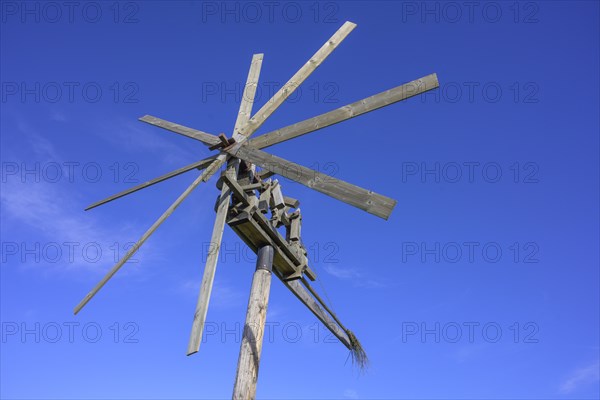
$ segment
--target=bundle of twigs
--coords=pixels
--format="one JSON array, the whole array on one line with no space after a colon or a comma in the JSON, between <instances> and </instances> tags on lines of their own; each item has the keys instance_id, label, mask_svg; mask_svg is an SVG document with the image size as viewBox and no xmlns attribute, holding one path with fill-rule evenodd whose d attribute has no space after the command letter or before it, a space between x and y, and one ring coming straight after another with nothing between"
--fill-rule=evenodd
<instances>
[{"instance_id":1,"label":"bundle of twigs","mask_svg":"<svg viewBox=\"0 0 600 400\"><path fill-rule=\"evenodd\" d=\"M346 333L350 339L351 345L351 353L353 365L355 365L362 373L368 368L369 364L369 360L366 353L361 345L361 344L352 331L346 329Z\"/></svg>"},{"instance_id":2,"label":"bundle of twigs","mask_svg":"<svg viewBox=\"0 0 600 400\"><path fill-rule=\"evenodd\" d=\"M308 282L302 277L302 282L309 291L314 297L344 331L347 335L350 341L350 354L353 364L362 372L366 371L369 365L369 360L361 344L352 331L346 328L341 322L337 316L314 290Z\"/></svg>"}]
</instances>

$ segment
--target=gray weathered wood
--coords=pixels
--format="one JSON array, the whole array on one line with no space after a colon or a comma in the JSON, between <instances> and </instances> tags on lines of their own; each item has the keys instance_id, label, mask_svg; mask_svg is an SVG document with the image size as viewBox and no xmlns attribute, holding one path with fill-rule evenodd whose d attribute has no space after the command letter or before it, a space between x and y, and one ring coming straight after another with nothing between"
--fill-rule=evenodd
<instances>
[{"instance_id":1,"label":"gray weathered wood","mask_svg":"<svg viewBox=\"0 0 600 400\"><path fill-rule=\"evenodd\" d=\"M220 203L218 207L211 240L211 248L208 254L197 304L195 312L188 346L187 355L194 354L199 350L207 313L215 275L224 227L229 207L230 187L224 182L221 189ZM255 54L252 59L243 95L235 125L234 130L247 122L251 113L263 58L263 54ZM224 177L233 182L236 178L239 165L239 159L231 159ZM217 159L210 167L208 178L224 162L226 155L220 154Z\"/></svg>"},{"instance_id":2,"label":"gray weathered wood","mask_svg":"<svg viewBox=\"0 0 600 400\"><path fill-rule=\"evenodd\" d=\"M298 208L300 204L299 200L286 196L284 196L284 201L286 206L293 208Z\"/></svg>"},{"instance_id":3,"label":"gray weathered wood","mask_svg":"<svg viewBox=\"0 0 600 400\"><path fill-rule=\"evenodd\" d=\"M233 400L255 400L258 375L269 299L274 251L272 246L263 246L258 251L256 270L253 277L240 351L233 393Z\"/></svg>"},{"instance_id":4,"label":"gray weathered wood","mask_svg":"<svg viewBox=\"0 0 600 400\"><path fill-rule=\"evenodd\" d=\"M125 263L143 244L150 236L173 212L198 185L203 182L203 178L207 171L205 170L200 176L193 181L193 182L175 201L154 223L142 236L127 252L119 261L105 276L81 301L74 309L74 314L77 314L81 310Z\"/></svg>"},{"instance_id":5,"label":"gray weathered wood","mask_svg":"<svg viewBox=\"0 0 600 400\"><path fill-rule=\"evenodd\" d=\"M275 250L274 266L283 277L287 277L292 276L297 273L297 266L300 262L295 255L288 257L290 252L283 238L278 238L275 236L280 235L275 229L267 230L263 229L261 224L248 213L244 211L227 221L227 222L232 229L248 246L253 252L257 253L259 248L268 245L273 246Z\"/></svg>"},{"instance_id":6,"label":"gray weathered wood","mask_svg":"<svg viewBox=\"0 0 600 400\"><path fill-rule=\"evenodd\" d=\"M247 79L246 85L244 89L238 115L235 123L232 137L237 141L243 140L245 138L238 132L247 124L251 117L252 109L257 88L260 73L264 56L263 54L254 54L251 63L251 65Z\"/></svg>"},{"instance_id":7,"label":"gray weathered wood","mask_svg":"<svg viewBox=\"0 0 600 400\"><path fill-rule=\"evenodd\" d=\"M284 86L251 118L246 123L239 127L234 128L233 138L237 141L236 148L242 145L266 120L295 90L325 59L345 38L356 26L354 23L347 21L342 26ZM205 181L209 179L225 163L227 156L222 152L213 163L208 166ZM193 138L194 129L184 127L173 131ZM214 138L205 137L201 140L199 135L196 139L202 141L209 139L215 141L209 145L220 143L218 137L208 134ZM257 55L256 64L262 65L262 55ZM246 85L245 89L252 89L253 85ZM164 127L170 130L175 124L169 123L170 128ZM244 93L243 99L247 97Z\"/></svg>"},{"instance_id":8,"label":"gray weathered wood","mask_svg":"<svg viewBox=\"0 0 600 400\"><path fill-rule=\"evenodd\" d=\"M141 121L170 131L178 134L198 140L209 146L213 146L221 143L218 136L174 123L149 115L146 115L138 119Z\"/></svg>"},{"instance_id":9,"label":"gray weathered wood","mask_svg":"<svg viewBox=\"0 0 600 400\"><path fill-rule=\"evenodd\" d=\"M191 355L197 352L200 346L202 335L215 276L225 223L229 209L230 199L230 189L224 184L221 191L211 238L198 299L193 319L192 328L188 344L187 355ZM235 167L226 170L226 175L235 175Z\"/></svg>"},{"instance_id":10,"label":"gray weathered wood","mask_svg":"<svg viewBox=\"0 0 600 400\"><path fill-rule=\"evenodd\" d=\"M299 241L301 236L301 222L302 218L300 213L296 212L290 216L290 225L287 231L287 241Z\"/></svg>"},{"instance_id":11,"label":"gray weathered wood","mask_svg":"<svg viewBox=\"0 0 600 400\"><path fill-rule=\"evenodd\" d=\"M142 189L184 173L193 169L202 169L215 160L216 156L212 156L191 164L161 176L143 183L132 188L125 190L107 198L92 204L85 209L85 211L89 210L112 201L138 191Z\"/></svg>"},{"instance_id":12,"label":"gray weathered wood","mask_svg":"<svg viewBox=\"0 0 600 400\"><path fill-rule=\"evenodd\" d=\"M387 197L310 169L254 148L247 146L241 146L235 153L231 150L233 156L246 160L259 166L295 181L329 196L356 207L381 218L388 219L397 201Z\"/></svg>"},{"instance_id":13,"label":"gray weathered wood","mask_svg":"<svg viewBox=\"0 0 600 400\"><path fill-rule=\"evenodd\" d=\"M287 288L319 319L330 332L340 340L348 349L352 349L351 343L346 333L329 315L310 294L302 284L300 280L284 281L280 276L276 274Z\"/></svg>"},{"instance_id":14,"label":"gray weathered wood","mask_svg":"<svg viewBox=\"0 0 600 400\"><path fill-rule=\"evenodd\" d=\"M435 73L386 91L344 106L321 115L266 133L248 141L246 144L249 146L262 149L294 138L338 123L414 96L439 87L437 76Z\"/></svg>"},{"instance_id":15,"label":"gray weathered wood","mask_svg":"<svg viewBox=\"0 0 600 400\"><path fill-rule=\"evenodd\" d=\"M235 177L228 174L223 176L223 183L224 183L223 187L229 187L239 201L241 201L244 206L249 206L250 204L249 198L242 187L239 185L235 179Z\"/></svg>"},{"instance_id":16,"label":"gray weathered wood","mask_svg":"<svg viewBox=\"0 0 600 400\"><path fill-rule=\"evenodd\" d=\"M285 208L285 203L280 184L277 180L273 180L273 188L271 192L272 200L272 207L276 209L281 209Z\"/></svg>"},{"instance_id":17,"label":"gray weathered wood","mask_svg":"<svg viewBox=\"0 0 600 400\"><path fill-rule=\"evenodd\" d=\"M283 85L267 103L243 126L238 131L240 135L249 138L266 120L306 79L326 59L349 34L356 26L354 23L347 21L338 30L296 73L287 83Z\"/></svg>"}]
</instances>

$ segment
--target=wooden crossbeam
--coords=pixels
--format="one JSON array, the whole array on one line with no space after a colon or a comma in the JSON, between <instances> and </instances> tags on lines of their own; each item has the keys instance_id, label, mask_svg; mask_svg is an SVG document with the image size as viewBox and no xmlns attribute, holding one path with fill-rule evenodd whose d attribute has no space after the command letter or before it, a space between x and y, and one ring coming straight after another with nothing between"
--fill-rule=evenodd
<instances>
[{"instance_id":1,"label":"wooden crossbeam","mask_svg":"<svg viewBox=\"0 0 600 400\"><path fill-rule=\"evenodd\" d=\"M254 148L263 149L274 145L335 124L414 96L439 87L438 76L434 73L389 90L339 108L324 114L267 133L247 141L246 145ZM86 210L90 209L169 178L192 169L191 165L130 189L91 205ZM258 175L261 180L276 174L272 171L264 170ZM199 162L205 164L206 159Z\"/></svg>"},{"instance_id":2,"label":"wooden crossbeam","mask_svg":"<svg viewBox=\"0 0 600 400\"><path fill-rule=\"evenodd\" d=\"M163 181L179 175L194 169L203 169L212 163L216 158L216 156L211 156L171 172L138 185L132 188L123 191L92 204L85 208L86 211L107 203L130 194Z\"/></svg>"},{"instance_id":3,"label":"wooden crossbeam","mask_svg":"<svg viewBox=\"0 0 600 400\"><path fill-rule=\"evenodd\" d=\"M409 98L439 87L439 82L435 73L394 88L355 102L318 116L266 133L248 141L246 145L257 148L262 149L335 124L386 106Z\"/></svg>"},{"instance_id":4,"label":"wooden crossbeam","mask_svg":"<svg viewBox=\"0 0 600 400\"><path fill-rule=\"evenodd\" d=\"M397 202L395 200L321 173L249 146L241 146L235 153L233 149L227 150L232 155L252 163L302 184L310 188L387 220Z\"/></svg>"},{"instance_id":5,"label":"wooden crossbeam","mask_svg":"<svg viewBox=\"0 0 600 400\"><path fill-rule=\"evenodd\" d=\"M257 87L258 78L264 54L257 54L253 56L250 72L244 92L242 101L234 129L233 139L240 145L256 131L266 120L326 58L357 25L347 21L280 90L258 111L254 117L250 118L253 101ZM146 115L138 120L200 141L210 147L219 147L223 145L222 141L217 136L152 116ZM160 177L148 182L156 181L147 185L140 185L91 205L87 209L93 208L129 194L189 170L184 168L169 173L167 177ZM207 170L204 181L206 181L223 166L227 158L226 154L220 153L210 165L204 166ZM251 98L252 101L244 101Z\"/></svg>"},{"instance_id":6,"label":"wooden crossbeam","mask_svg":"<svg viewBox=\"0 0 600 400\"><path fill-rule=\"evenodd\" d=\"M154 223L142 236L127 252L119 261L105 276L81 301L74 309L74 314L78 313L114 275L127 261L130 257L134 255L143 244L151 235L173 212L185 199L203 180L203 176L208 172L205 170L200 176L193 181L193 182L175 201Z\"/></svg>"},{"instance_id":7,"label":"wooden crossbeam","mask_svg":"<svg viewBox=\"0 0 600 400\"><path fill-rule=\"evenodd\" d=\"M214 281L225 223L230 204L230 189L225 185L223 185L219 198L208 252L196 307L193 318L191 333L186 354L191 355L198 351L206 318L208 307ZM235 167L232 163L233 168L227 170L226 175L235 176Z\"/></svg>"},{"instance_id":8,"label":"wooden crossbeam","mask_svg":"<svg viewBox=\"0 0 600 400\"><path fill-rule=\"evenodd\" d=\"M250 202L244 190L237 182L235 178L227 174L225 174L222 179L223 179L224 187L227 186L231 189L237 199L242 202L243 206L249 206Z\"/></svg>"},{"instance_id":9,"label":"wooden crossbeam","mask_svg":"<svg viewBox=\"0 0 600 400\"><path fill-rule=\"evenodd\" d=\"M198 140L208 146L213 146L222 143L217 136L201 131L171 122L155 117L148 115L146 115L138 119L141 121L170 131L178 134Z\"/></svg>"},{"instance_id":10,"label":"wooden crossbeam","mask_svg":"<svg viewBox=\"0 0 600 400\"><path fill-rule=\"evenodd\" d=\"M333 320L325 310L323 310L316 300L312 297L308 291L299 280L286 281L279 275L277 271L274 271L286 287L311 311L333 335L337 337L349 350L352 350L352 346L349 338L345 331Z\"/></svg>"}]
</instances>

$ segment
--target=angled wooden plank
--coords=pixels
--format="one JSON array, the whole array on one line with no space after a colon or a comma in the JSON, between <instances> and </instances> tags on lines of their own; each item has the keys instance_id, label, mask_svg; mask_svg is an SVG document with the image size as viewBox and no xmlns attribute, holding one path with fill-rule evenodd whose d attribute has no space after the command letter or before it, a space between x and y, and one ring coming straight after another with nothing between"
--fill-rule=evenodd
<instances>
[{"instance_id":1,"label":"angled wooden plank","mask_svg":"<svg viewBox=\"0 0 600 400\"><path fill-rule=\"evenodd\" d=\"M250 137L266 120L295 90L301 84L317 69L321 64L350 33L357 25L347 20L338 30L294 75L286 84L282 86L278 92L248 121L248 123L240 127L236 132L240 135L246 137Z\"/></svg>"},{"instance_id":2,"label":"angled wooden plank","mask_svg":"<svg viewBox=\"0 0 600 400\"><path fill-rule=\"evenodd\" d=\"M286 287L318 318L331 333L335 336L350 350L352 350L352 346L347 334L329 315L310 294L306 288L302 284L300 280L284 281L278 273L274 271Z\"/></svg>"},{"instance_id":3,"label":"angled wooden plank","mask_svg":"<svg viewBox=\"0 0 600 400\"><path fill-rule=\"evenodd\" d=\"M223 183L225 188L225 186L229 187L234 194L237 199L242 202L245 206L249 206L250 204L248 197L245 192L243 188L239 185L234 177L227 174L223 176Z\"/></svg>"},{"instance_id":4,"label":"angled wooden plank","mask_svg":"<svg viewBox=\"0 0 600 400\"><path fill-rule=\"evenodd\" d=\"M207 171L206 170L198 177L192 183L158 219L154 223L142 236L127 252L121 259L105 276L81 301L74 309L74 314L76 314L83 308L126 262L143 244L150 236L173 212L197 186L202 182Z\"/></svg>"},{"instance_id":5,"label":"angled wooden plank","mask_svg":"<svg viewBox=\"0 0 600 400\"><path fill-rule=\"evenodd\" d=\"M230 202L230 189L225 185L223 185L220 196L212 234L198 299L193 319L192 328L188 345L187 354L188 356L198 352L206 319L208 307L213 285L222 239L225 223L229 208ZM227 170L226 174L230 175L235 174L235 168Z\"/></svg>"},{"instance_id":6,"label":"angled wooden plank","mask_svg":"<svg viewBox=\"0 0 600 400\"><path fill-rule=\"evenodd\" d=\"M248 161L266 169L295 181L315 190L382 218L388 219L397 201L387 197L340 180L270 154L258 149L247 146L242 146L233 154L233 149L229 150L231 155Z\"/></svg>"},{"instance_id":7,"label":"angled wooden plank","mask_svg":"<svg viewBox=\"0 0 600 400\"><path fill-rule=\"evenodd\" d=\"M244 88L242 99L234 127L233 138L238 141L244 138L239 134L238 130L248 122L251 116L253 106L260 73L264 56L263 54L254 54L252 60L251 65L246 84Z\"/></svg>"},{"instance_id":8,"label":"angled wooden plank","mask_svg":"<svg viewBox=\"0 0 600 400\"><path fill-rule=\"evenodd\" d=\"M231 148L236 149L240 147L296 89L324 60L345 38L356 26L354 23L347 21L313 56L259 111L244 124L234 129L233 137L236 138L237 144ZM205 179L207 180L225 163L227 156L222 152L217 159L207 169L208 173Z\"/></svg>"},{"instance_id":9,"label":"angled wooden plank","mask_svg":"<svg viewBox=\"0 0 600 400\"><path fill-rule=\"evenodd\" d=\"M146 115L138 119L141 121L170 131L178 134L198 140L208 146L212 146L222 143L217 136L201 131L171 122L149 115Z\"/></svg>"},{"instance_id":10,"label":"angled wooden plank","mask_svg":"<svg viewBox=\"0 0 600 400\"><path fill-rule=\"evenodd\" d=\"M223 183L221 191L221 201L218 207L211 242L214 247L209 252L205 266L203 277L188 344L187 355L192 355L198 351L200 345L208 309L218 258L224 226L229 208L230 190L227 184ZM255 54L252 59L238 114L234 128L233 138L236 139L235 132L241 125L246 124L251 114L258 81L263 58L263 54ZM207 169L207 175L203 178L205 181L217 171L227 158L227 154L220 154L217 158ZM239 159L230 159L225 176L232 181L236 179L239 165Z\"/></svg>"},{"instance_id":11,"label":"angled wooden plank","mask_svg":"<svg viewBox=\"0 0 600 400\"><path fill-rule=\"evenodd\" d=\"M344 106L321 115L299 122L259 136L246 142L248 146L262 149L335 124L420 94L439 87L439 82L435 73L380 93Z\"/></svg>"},{"instance_id":12,"label":"angled wooden plank","mask_svg":"<svg viewBox=\"0 0 600 400\"><path fill-rule=\"evenodd\" d=\"M215 160L217 156L213 156L196 162L161 176L138 185L132 188L125 190L88 206L85 210L86 211L107 203L130 194L168 179L179 175L193 169L203 169Z\"/></svg>"}]
</instances>

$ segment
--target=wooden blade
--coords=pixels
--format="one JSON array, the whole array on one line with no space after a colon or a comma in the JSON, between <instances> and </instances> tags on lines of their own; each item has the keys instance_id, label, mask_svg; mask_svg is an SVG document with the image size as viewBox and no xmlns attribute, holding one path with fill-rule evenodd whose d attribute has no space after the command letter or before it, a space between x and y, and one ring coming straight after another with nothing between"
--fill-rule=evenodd
<instances>
[{"instance_id":1,"label":"wooden blade","mask_svg":"<svg viewBox=\"0 0 600 400\"><path fill-rule=\"evenodd\" d=\"M175 201L154 223L143 235L135 245L129 249L123 257L106 275L82 300L74 309L74 314L78 313L96 294L108 281L124 264L142 245L149 237L173 212L193 190L195 188L203 181L203 178L207 171L204 171Z\"/></svg>"},{"instance_id":2,"label":"wooden blade","mask_svg":"<svg viewBox=\"0 0 600 400\"><path fill-rule=\"evenodd\" d=\"M337 337L349 350L352 350L352 346L347 334L330 316L327 312L320 307L317 301L313 298L305 287L301 284L300 280L296 280L286 281L282 280L277 271L274 271L288 289L323 323L325 327L329 329L333 335Z\"/></svg>"},{"instance_id":3,"label":"wooden blade","mask_svg":"<svg viewBox=\"0 0 600 400\"><path fill-rule=\"evenodd\" d=\"M220 201L217 209L217 213L213 229L209 251L205 267L201 286L193 321L192 328L187 351L188 356L194 354L199 350L214 280L223 231L229 207L230 195L230 190L225 182L222 187ZM237 139L246 139L243 137L235 137L235 132L241 125L246 124L251 114L261 68L263 58L263 54L256 54L253 56L247 80L235 125L233 138ZM236 179L239 163L239 159L230 159L226 173L226 177L232 180Z\"/></svg>"},{"instance_id":4,"label":"wooden blade","mask_svg":"<svg viewBox=\"0 0 600 400\"><path fill-rule=\"evenodd\" d=\"M142 189L189 171L193 169L203 169L216 159L216 155L208 158L201 160L171 172L156 178L148 181L129 189L125 190L114 195L92 204L84 209L87 211L94 208L112 201L138 191Z\"/></svg>"},{"instance_id":5,"label":"wooden blade","mask_svg":"<svg viewBox=\"0 0 600 400\"><path fill-rule=\"evenodd\" d=\"M198 299L194 315L191 334L188 345L187 356L194 354L199 350L214 280L221 244L225 223L229 208L230 198L230 191L226 185L223 185L218 206L206 262ZM235 169L233 171L235 175Z\"/></svg>"},{"instance_id":6,"label":"wooden blade","mask_svg":"<svg viewBox=\"0 0 600 400\"><path fill-rule=\"evenodd\" d=\"M244 124L235 128L233 136L237 142L234 148L241 146L266 120L294 91L325 59L345 38L357 25L347 20L342 26L313 56L266 104L251 118ZM215 161L207 167L205 181L207 181L225 162L227 158L225 154L221 153ZM186 133L180 130L175 132L191 137L190 132L194 129L182 127L186 129ZM214 140L218 140L218 137L214 136Z\"/></svg>"},{"instance_id":7,"label":"wooden blade","mask_svg":"<svg viewBox=\"0 0 600 400\"><path fill-rule=\"evenodd\" d=\"M232 137L237 141L241 141L244 137L239 134L238 132L249 120L251 116L253 106L263 59L264 55L262 54L255 54L253 56L245 87L244 88L243 95L238 114L234 127L234 132Z\"/></svg>"},{"instance_id":8,"label":"wooden blade","mask_svg":"<svg viewBox=\"0 0 600 400\"><path fill-rule=\"evenodd\" d=\"M338 123L383 107L409 98L439 87L439 82L435 73L372 96L344 106L321 115L267 133L250 140L245 144L260 149L265 148L294 138Z\"/></svg>"},{"instance_id":9,"label":"wooden blade","mask_svg":"<svg viewBox=\"0 0 600 400\"><path fill-rule=\"evenodd\" d=\"M234 153L234 149L227 150L231 155L253 163L265 169L300 183L310 188L387 220L397 202L395 200L310 169L257 149L247 146L242 146Z\"/></svg>"},{"instance_id":10,"label":"wooden blade","mask_svg":"<svg viewBox=\"0 0 600 400\"><path fill-rule=\"evenodd\" d=\"M280 89L248 122L235 131L240 135L246 137L250 137L266 120L297 88L337 47L357 25L347 20L339 29L311 58L307 63L303 65L289 81L284 85Z\"/></svg>"},{"instance_id":11,"label":"wooden blade","mask_svg":"<svg viewBox=\"0 0 600 400\"><path fill-rule=\"evenodd\" d=\"M170 131L178 134L198 140L208 146L213 146L221 143L218 137L214 135L171 122L155 117L148 115L146 115L138 119L141 121Z\"/></svg>"}]
</instances>

